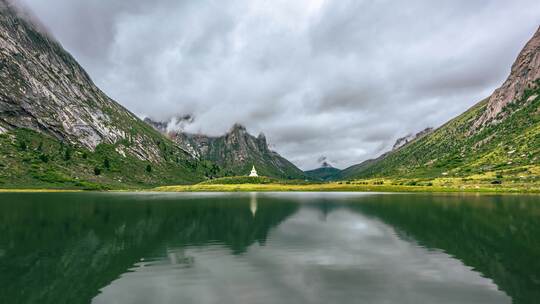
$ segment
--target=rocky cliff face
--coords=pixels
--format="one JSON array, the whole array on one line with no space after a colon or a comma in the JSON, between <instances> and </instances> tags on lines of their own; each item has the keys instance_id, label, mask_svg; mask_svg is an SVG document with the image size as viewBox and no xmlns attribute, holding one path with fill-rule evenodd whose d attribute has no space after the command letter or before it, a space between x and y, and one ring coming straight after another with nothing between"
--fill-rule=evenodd
<instances>
[{"instance_id":1,"label":"rocky cliff face","mask_svg":"<svg viewBox=\"0 0 540 304\"><path fill-rule=\"evenodd\" d=\"M28 186L59 187L99 187L103 186L122 187L129 184L138 186L200 181L208 168L202 166L187 153L175 146L173 142L143 122L130 112L104 94L92 81L86 72L58 42L7 0L0 0L0 169L0 184L12 187Z\"/></svg>"},{"instance_id":2,"label":"rocky cliff face","mask_svg":"<svg viewBox=\"0 0 540 304\"><path fill-rule=\"evenodd\" d=\"M57 41L31 22L22 17L12 5L5 0L0 0L0 132L18 128L26 128L50 135L62 141L72 144L80 145L92 151L101 143L114 144L124 140L131 144L118 147L119 151L132 154L140 159L155 162L160 160L159 150L153 143L152 135L144 132L154 130L137 130L145 127L138 118L107 96L97 88L88 75L69 53L67 53Z\"/></svg>"},{"instance_id":3,"label":"rocky cliff face","mask_svg":"<svg viewBox=\"0 0 540 304\"><path fill-rule=\"evenodd\" d=\"M519 54L511 69L511 73L504 83L489 97L485 111L473 124L473 128L477 129L487 124L499 121L506 117L507 113L503 113L503 109L511 103L519 100L522 96L525 90L531 86L535 80L540 78L540 27Z\"/></svg>"},{"instance_id":4,"label":"rocky cliff face","mask_svg":"<svg viewBox=\"0 0 540 304\"><path fill-rule=\"evenodd\" d=\"M262 134L256 137L248 133L245 127L239 124L235 124L228 133L222 136L213 137L199 134L192 134L179 131L166 133L178 146L189 153L194 157L201 160L207 160L217 163L221 168L221 175L244 175L248 174L254 164L260 175L282 178L304 178L304 173L293 164L268 147L266 137ZM159 128L164 124L149 119L144 120L157 129L163 131L167 129Z\"/></svg>"}]
</instances>

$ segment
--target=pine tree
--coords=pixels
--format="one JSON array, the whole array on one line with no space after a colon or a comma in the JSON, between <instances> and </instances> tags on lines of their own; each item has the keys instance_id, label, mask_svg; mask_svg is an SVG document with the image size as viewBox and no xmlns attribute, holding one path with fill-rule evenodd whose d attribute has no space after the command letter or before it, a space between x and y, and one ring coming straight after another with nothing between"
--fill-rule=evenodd
<instances>
[{"instance_id":1,"label":"pine tree","mask_svg":"<svg viewBox=\"0 0 540 304\"><path fill-rule=\"evenodd\" d=\"M104 168L109 169L110 169L110 162L108 158L105 158L103 162L103 164Z\"/></svg>"},{"instance_id":2,"label":"pine tree","mask_svg":"<svg viewBox=\"0 0 540 304\"><path fill-rule=\"evenodd\" d=\"M71 159L71 150L68 148L67 148L64 153L64 160L67 161Z\"/></svg>"}]
</instances>

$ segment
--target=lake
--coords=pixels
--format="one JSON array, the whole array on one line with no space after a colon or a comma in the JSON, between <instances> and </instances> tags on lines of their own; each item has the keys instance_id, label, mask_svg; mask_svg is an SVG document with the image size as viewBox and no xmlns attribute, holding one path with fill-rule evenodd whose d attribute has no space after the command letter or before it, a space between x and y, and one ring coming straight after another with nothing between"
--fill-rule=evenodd
<instances>
[{"instance_id":1,"label":"lake","mask_svg":"<svg viewBox=\"0 0 540 304\"><path fill-rule=\"evenodd\" d=\"M538 303L540 299L540 196L510 195L310 193L167 194L136 193L0 193L0 303L303 303Z\"/></svg>"}]
</instances>

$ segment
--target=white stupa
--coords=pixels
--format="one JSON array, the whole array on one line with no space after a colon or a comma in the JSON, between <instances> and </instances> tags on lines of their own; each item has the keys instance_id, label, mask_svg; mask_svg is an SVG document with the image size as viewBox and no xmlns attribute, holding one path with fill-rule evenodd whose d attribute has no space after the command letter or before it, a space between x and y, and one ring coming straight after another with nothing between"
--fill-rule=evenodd
<instances>
[{"instance_id":1,"label":"white stupa","mask_svg":"<svg viewBox=\"0 0 540 304\"><path fill-rule=\"evenodd\" d=\"M258 177L257 171L256 170L254 166L253 165L251 172L250 171L249 177Z\"/></svg>"}]
</instances>

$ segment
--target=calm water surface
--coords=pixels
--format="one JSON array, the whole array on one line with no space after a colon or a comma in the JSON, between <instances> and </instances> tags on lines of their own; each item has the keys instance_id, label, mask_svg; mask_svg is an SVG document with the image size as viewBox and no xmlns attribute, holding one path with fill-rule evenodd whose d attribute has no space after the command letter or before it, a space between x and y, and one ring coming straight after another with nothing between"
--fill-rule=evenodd
<instances>
[{"instance_id":1,"label":"calm water surface","mask_svg":"<svg viewBox=\"0 0 540 304\"><path fill-rule=\"evenodd\" d=\"M306 193L280 194L98 194L87 193L51 194L0 194L0 303L320 303L540 303L540 196L527 196L394 194L328 194Z\"/></svg>"}]
</instances>

